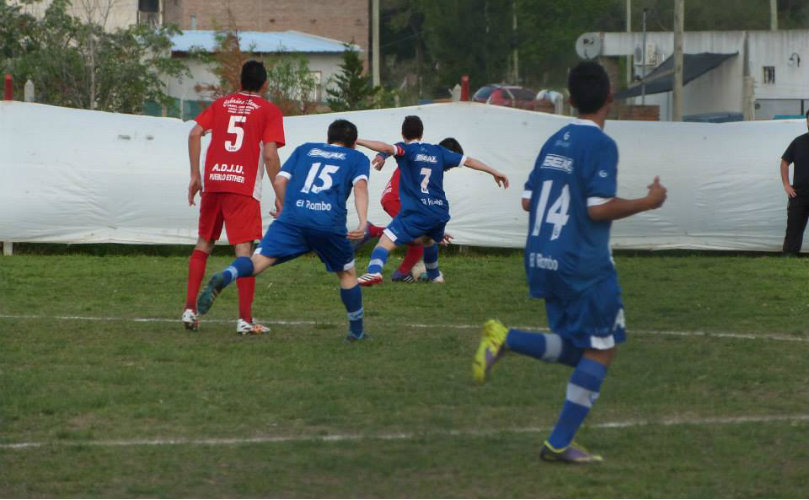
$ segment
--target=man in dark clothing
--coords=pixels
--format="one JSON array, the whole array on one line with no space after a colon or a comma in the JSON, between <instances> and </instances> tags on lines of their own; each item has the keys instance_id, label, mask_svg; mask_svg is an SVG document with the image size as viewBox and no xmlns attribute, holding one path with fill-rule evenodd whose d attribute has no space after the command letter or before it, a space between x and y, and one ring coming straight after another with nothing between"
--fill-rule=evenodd
<instances>
[{"instance_id":1,"label":"man in dark clothing","mask_svg":"<svg viewBox=\"0 0 809 500\"><path fill-rule=\"evenodd\" d=\"M787 255L796 255L800 252L805 228L809 219L809 132L795 138L790 144L782 156L780 168L782 182L788 198L788 212L786 233L783 245L783 252ZM790 186L789 179L789 164L794 164L793 181ZM807 127L809 130L809 112L806 112Z\"/></svg>"}]
</instances>

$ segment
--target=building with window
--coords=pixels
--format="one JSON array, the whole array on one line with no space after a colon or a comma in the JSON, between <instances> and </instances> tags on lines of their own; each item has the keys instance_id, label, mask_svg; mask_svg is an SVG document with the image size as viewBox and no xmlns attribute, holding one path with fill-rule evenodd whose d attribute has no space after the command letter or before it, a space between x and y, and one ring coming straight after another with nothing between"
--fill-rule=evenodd
<instances>
[{"instance_id":1,"label":"building with window","mask_svg":"<svg viewBox=\"0 0 809 500\"><path fill-rule=\"evenodd\" d=\"M781 30L777 31L722 31L688 32L684 33L684 119L711 121L712 117L744 117L748 119L767 119L803 115L809 108L809 30ZM616 98L625 103L659 106L661 120L670 120L672 115L673 61L673 32L647 32L645 50L642 33L611 33L585 33L578 38L577 47L580 56L588 59L603 58L617 62L619 58L626 58L632 64L626 89L616 93ZM617 75L624 79L628 75Z\"/></svg>"}]
</instances>

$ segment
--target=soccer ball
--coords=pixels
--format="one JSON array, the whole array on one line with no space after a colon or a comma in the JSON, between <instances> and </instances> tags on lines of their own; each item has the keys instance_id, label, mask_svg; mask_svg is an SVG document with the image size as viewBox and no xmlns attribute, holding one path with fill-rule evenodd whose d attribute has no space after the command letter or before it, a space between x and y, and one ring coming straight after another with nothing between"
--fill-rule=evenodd
<instances>
[{"instance_id":1,"label":"soccer ball","mask_svg":"<svg viewBox=\"0 0 809 500\"><path fill-rule=\"evenodd\" d=\"M422 275L426 273L426 267L422 259L415 264L411 270L411 274L415 280L419 280Z\"/></svg>"}]
</instances>

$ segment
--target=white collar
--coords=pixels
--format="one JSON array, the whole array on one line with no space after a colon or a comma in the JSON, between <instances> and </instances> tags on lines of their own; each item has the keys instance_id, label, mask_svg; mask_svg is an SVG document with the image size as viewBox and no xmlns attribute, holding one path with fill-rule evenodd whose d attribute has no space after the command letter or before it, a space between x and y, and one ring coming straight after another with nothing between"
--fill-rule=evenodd
<instances>
[{"instance_id":1,"label":"white collar","mask_svg":"<svg viewBox=\"0 0 809 500\"><path fill-rule=\"evenodd\" d=\"M600 129L599 125L594 122L594 121L586 119L584 119L578 118L574 120L573 125L588 126L592 126Z\"/></svg>"}]
</instances>

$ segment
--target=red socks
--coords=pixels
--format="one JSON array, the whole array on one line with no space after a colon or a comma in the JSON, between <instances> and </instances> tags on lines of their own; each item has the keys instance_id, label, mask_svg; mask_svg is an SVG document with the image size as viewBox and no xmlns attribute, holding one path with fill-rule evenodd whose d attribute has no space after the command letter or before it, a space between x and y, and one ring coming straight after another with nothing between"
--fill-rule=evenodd
<instances>
[{"instance_id":1,"label":"red socks","mask_svg":"<svg viewBox=\"0 0 809 500\"><path fill-rule=\"evenodd\" d=\"M408 245L407 253L398 269L401 274L410 274L413 267L423 256L423 245L419 244L417 245Z\"/></svg>"},{"instance_id":2,"label":"red socks","mask_svg":"<svg viewBox=\"0 0 809 500\"><path fill-rule=\"evenodd\" d=\"M250 277L238 278L236 282L238 290L239 304L239 317L249 323L253 323L252 312L252 303L254 298L255 286L255 277Z\"/></svg>"},{"instance_id":3,"label":"red socks","mask_svg":"<svg viewBox=\"0 0 809 500\"><path fill-rule=\"evenodd\" d=\"M197 298L203 277L205 273L208 254L202 251L195 249L192 253L189 263L188 273L187 290L185 309L190 309L196 312L197 308L196 306Z\"/></svg>"},{"instance_id":4,"label":"red socks","mask_svg":"<svg viewBox=\"0 0 809 500\"><path fill-rule=\"evenodd\" d=\"M384 227L376 226L372 224L369 223L368 226L370 236L374 238L378 238L382 236L383 233L385 228Z\"/></svg>"}]
</instances>

